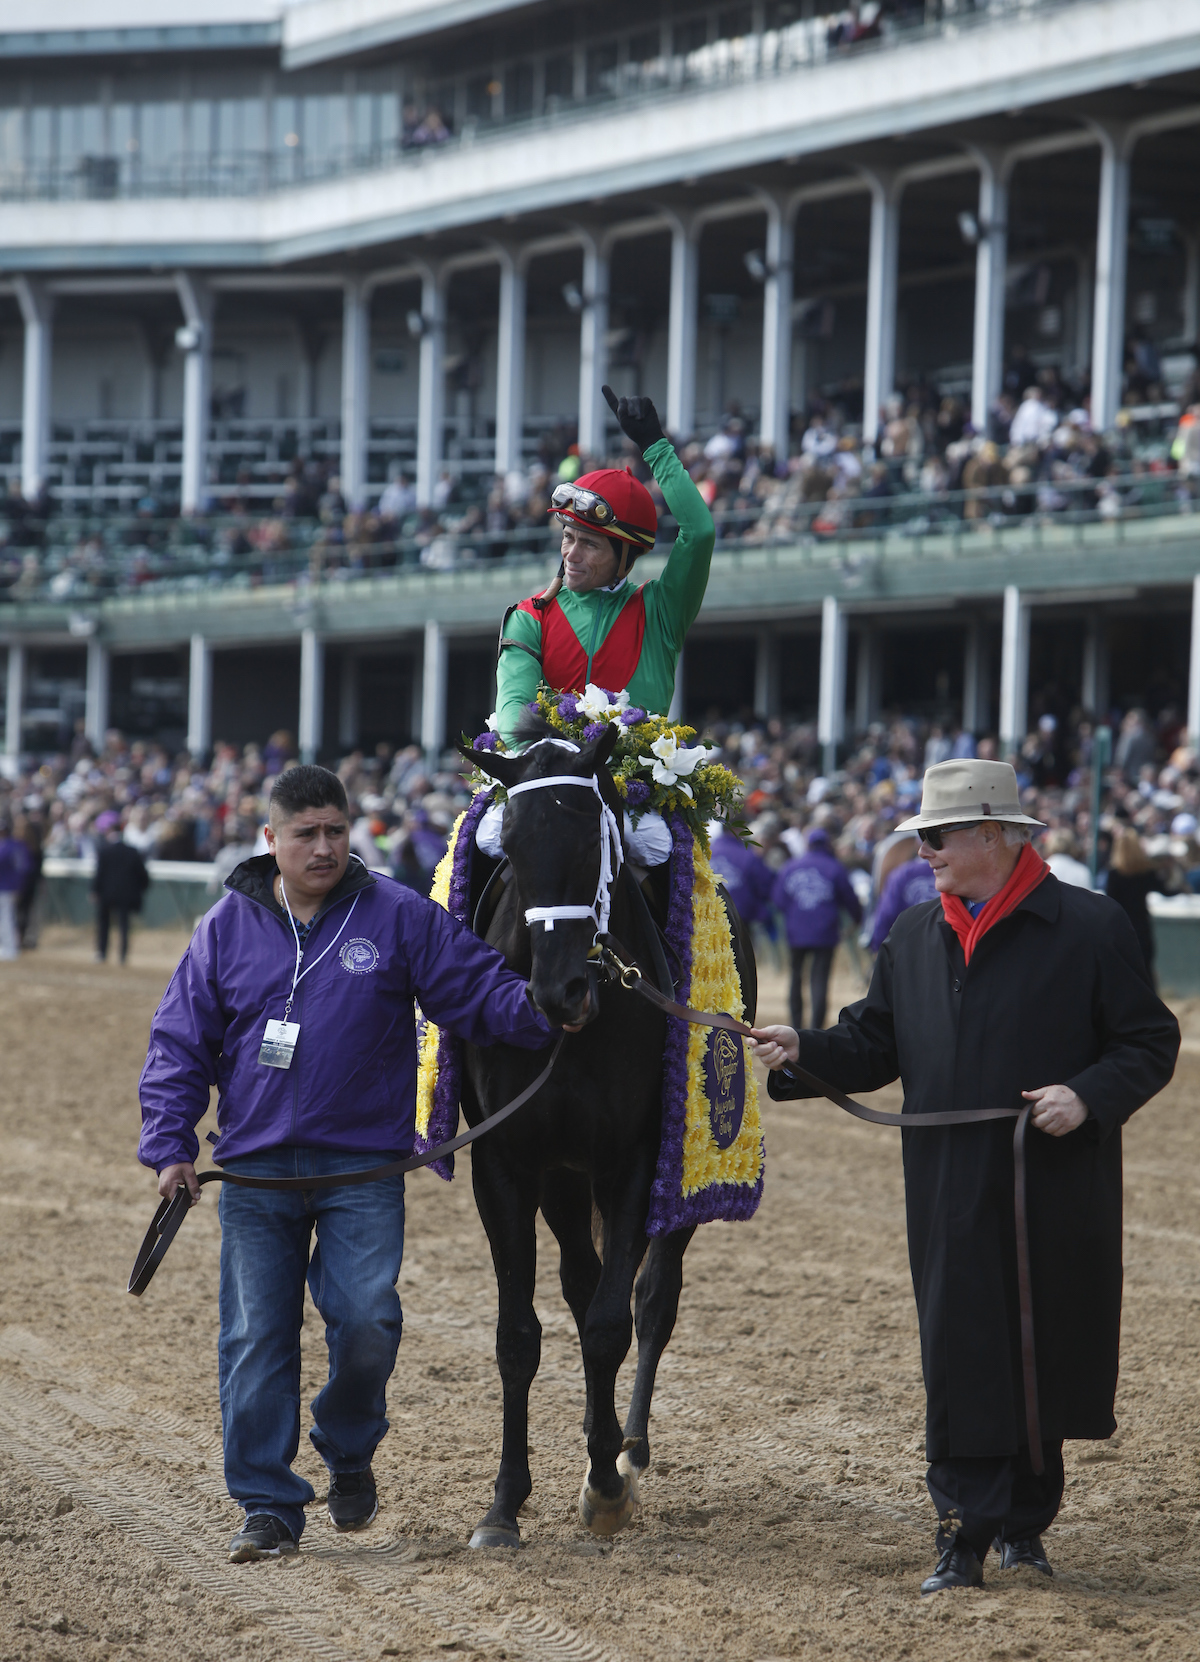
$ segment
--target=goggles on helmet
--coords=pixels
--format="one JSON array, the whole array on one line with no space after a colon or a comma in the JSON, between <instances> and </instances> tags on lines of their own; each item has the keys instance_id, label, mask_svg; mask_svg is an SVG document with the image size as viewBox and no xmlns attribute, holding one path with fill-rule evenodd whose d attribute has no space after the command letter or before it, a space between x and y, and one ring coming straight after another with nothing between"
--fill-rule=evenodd
<instances>
[{"instance_id":1,"label":"goggles on helmet","mask_svg":"<svg viewBox=\"0 0 1200 1662\"><path fill-rule=\"evenodd\" d=\"M561 482L554 488L551 499L551 512L564 513L585 524L643 548L651 547L656 537L641 528L625 524L619 520L611 504L598 494L569 482Z\"/></svg>"},{"instance_id":2,"label":"goggles on helmet","mask_svg":"<svg viewBox=\"0 0 1200 1662\"><path fill-rule=\"evenodd\" d=\"M611 528L616 522L616 516L610 504L597 494L564 481L556 486L552 495L552 507L557 511L568 509L581 519L600 528Z\"/></svg>"}]
</instances>

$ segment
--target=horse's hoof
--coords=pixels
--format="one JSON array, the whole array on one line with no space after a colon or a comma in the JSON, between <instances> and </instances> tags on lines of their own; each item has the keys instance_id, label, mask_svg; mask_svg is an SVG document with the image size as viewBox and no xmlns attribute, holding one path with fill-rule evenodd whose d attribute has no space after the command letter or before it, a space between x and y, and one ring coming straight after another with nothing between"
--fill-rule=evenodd
<instances>
[{"instance_id":1,"label":"horse's hoof","mask_svg":"<svg viewBox=\"0 0 1200 1662\"><path fill-rule=\"evenodd\" d=\"M579 1500L579 1515L581 1523L593 1534L602 1538L609 1538L627 1526L632 1520L640 1505L637 1474L623 1454L618 1461L618 1470L622 1478L622 1490L617 1497L610 1499L590 1486L590 1467L586 1470Z\"/></svg>"},{"instance_id":2,"label":"horse's hoof","mask_svg":"<svg viewBox=\"0 0 1200 1662\"><path fill-rule=\"evenodd\" d=\"M476 1528L469 1542L470 1549L496 1548L519 1549L521 1545L519 1529L502 1525L484 1523Z\"/></svg>"}]
</instances>

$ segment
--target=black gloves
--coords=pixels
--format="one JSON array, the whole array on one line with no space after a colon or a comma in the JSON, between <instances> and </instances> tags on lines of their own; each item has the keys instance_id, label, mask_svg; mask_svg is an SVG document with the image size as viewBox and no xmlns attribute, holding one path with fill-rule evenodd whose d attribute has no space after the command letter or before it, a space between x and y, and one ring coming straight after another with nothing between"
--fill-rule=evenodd
<instances>
[{"instance_id":1,"label":"black gloves","mask_svg":"<svg viewBox=\"0 0 1200 1662\"><path fill-rule=\"evenodd\" d=\"M654 404L648 397L638 396L617 398L609 386L604 384L602 391L607 403L617 418L622 430L642 455L654 444L665 437Z\"/></svg>"}]
</instances>

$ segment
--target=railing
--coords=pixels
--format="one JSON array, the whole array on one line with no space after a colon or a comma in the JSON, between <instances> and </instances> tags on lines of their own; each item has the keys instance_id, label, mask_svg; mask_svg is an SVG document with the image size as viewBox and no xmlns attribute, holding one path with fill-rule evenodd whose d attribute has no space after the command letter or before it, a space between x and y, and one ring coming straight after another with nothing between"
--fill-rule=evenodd
<instances>
[{"instance_id":1,"label":"railing","mask_svg":"<svg viewBox=\"0 0 1200 1662\"><path fill-rule=\"evenodd\" d=\"M0 201L249 197L398 165L420 165L432 151L475 143L533 125L550 126L588 117L605 108L624 107L817 69L838 58L951 35L1075 4L1078 0L892 0L882 6L868 2L857 11L834 12L755 32L746 5L746 32L709 40L710 13L672 22L669 47L658 25L597 37L571 50L507 62L484 74L478 67L441 81L408 82L404 96L440 113L446 124L423 123L386 140L306 149L301 131L290 133L281 148L155 159L138 151L123 155L80 155L48 161L29 159L0 172ZM344 130L352 126L346 105ZM259 118L266 126L265 100Z\"/></svg>"},{"instance_id":2,"label":"railing","mask_svg":"<svg viewBox=\"0 0 1200 1662\"><path fill-rule=\"evenodd\" d=\"M492 531L460 515L436 521L427 513L401 532L372 516L354 515L337 524L275 518L225 517L205 521L63 518L44 527L48 548L9 548L0 555L0 603L55 603L70 607L118 596L252 589L276 585L332 585L363 577L420 571L456 572L481 569L499 559L546 558L556 549L558 533L551 525ZM1087 542L1086 528L1176 517L1200 511L1200 483L1169 472L1143 472L1108 478L1034 481L932 495L909 493L838 498L817 502L795 501L787 483L758 511L719 501L714 511L720 548L728 549L774 548L802 561L870 558L874 550L896 559L970 557L1035 537L1061 547L1064 530ZM675 533L668 519L660 525L664 552Z\"/></svg>"}]
</instances>

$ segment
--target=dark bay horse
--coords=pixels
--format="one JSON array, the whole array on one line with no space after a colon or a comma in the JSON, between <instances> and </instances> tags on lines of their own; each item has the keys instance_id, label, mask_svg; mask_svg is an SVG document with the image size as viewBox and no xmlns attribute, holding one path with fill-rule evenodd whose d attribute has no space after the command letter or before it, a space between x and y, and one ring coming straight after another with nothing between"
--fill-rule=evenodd
<instances>
[{"instance_id":1,"label":"dark bay horse","mask_svg":"<svg viewBox=\"0 0 1200 1662\"><path fill-rule=\"evenodd\" d=\"M657 1366L675 1325L690 1228L650 1240L644 1230L658 1155L666 1017L618 982L601 984L587 957L598 927L592 916L562 916L561 911L587 913L597 902L604 838L611 828L602 800L621 824L622 804L606 764L616 736L612 728L582 751L543 741L518 755L462 752L509 789L541 780L572 778L580 784L537 785L509 796L501 841L512 875L486 931L486 938L529 983L532 998L552 1023L584 1026L569 1039L549 1082L519 1114L473 1146L474 1193L491 1248L498 1284L497 1360L503 1387L503 1445L493 1504L473 1534L471 1546L517 1546L520 1538L517 1514L532 1489L528 1455L528 1398L540 1359L541 1329L534 1310L535 1218L538 1207L559 1243L561 1286L578 1328L586 1381L585 1431L589 1458L579 1505L581 1520L597 1534L611 1535L630 1521L638 1504L637 1476L649 1465L648 1420ZM476 1124L527 1085L544 1065L544 1055L502 1046L466 1050L462 1102L468 1123ZM648 915L629 888L636 879L621 865L611 885L611 932L647 966L653 960ZM634 1279L638 1361L629 1414L622 1430L615 1404L616 1377L631 1344ZM602 1255L592 1243L593 1202L602 1224ZM560 915L525 921L530 908Z\"/></svg>"}]
</instances>

